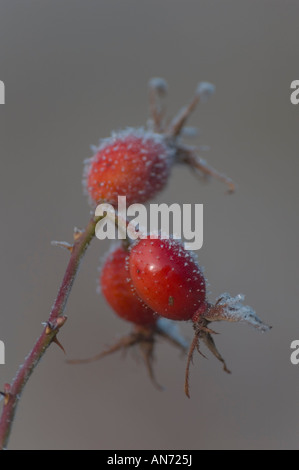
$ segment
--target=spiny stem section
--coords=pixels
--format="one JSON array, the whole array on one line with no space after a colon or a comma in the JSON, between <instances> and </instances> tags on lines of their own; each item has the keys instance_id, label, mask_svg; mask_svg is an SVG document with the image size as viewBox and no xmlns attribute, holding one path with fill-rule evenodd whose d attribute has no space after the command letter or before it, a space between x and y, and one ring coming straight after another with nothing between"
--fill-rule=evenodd
<instances>
[{"instance_id":1,"label":"spiny stem section","mask_svg":"<svg viewBox=\"0 0 299 470\"><path fill-rule=\"evenodd\" d=\"M2 450L6 448L11 430L17 406L22 394L24 388L33 371L48 348L54 342L60 346L57 335L67 318L63 315L69 295L75 279L82 258L87 248L95 234L95 226L102 217L92 217L85 230L81 232L74 231L74 243L72 247L70 259L63 279L49 317L40 336L37 340L31 351L18 371L12 383L4 385L4 389L1 393L4 398L4 403L2 413L0 419L0 449Z\"/></svg>"}]
</instances>

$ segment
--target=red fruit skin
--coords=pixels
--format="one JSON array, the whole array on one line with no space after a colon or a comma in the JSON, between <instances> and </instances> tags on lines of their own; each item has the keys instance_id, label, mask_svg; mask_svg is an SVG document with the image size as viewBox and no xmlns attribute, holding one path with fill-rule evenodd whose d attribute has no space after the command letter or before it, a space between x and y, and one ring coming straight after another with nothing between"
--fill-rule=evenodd
<instances>
[{"instance_id":1,"label":"red fruit skin","mask_svg":"<svg viewBox=\"0 0 299 470\"><path fill-rule=\"evenodd\" d=\"M153 325L156 323L158 316L146 305L140 299L135 292L133 292L126 265L128 254L121 246L108 255L101 272L100 279L101 290L108 303L119 317L134 324L148 326Z\"/></svg>"},{"instance_id":2,"label":"red fruit skin","mask_svg":"<svg viewBox=\"0 0 299 470\"><path fill-rule=\"evenodd\" d=\"M90 159L86 161L84 183L85 188L91 201L96 203L104 200L114 205L118 202L117 196L126 196L128 205L135 203L142 203L154 197L166 184L171 168L173 152L166 144L162 136L142 129L129 129L115 134L110 138L103 141L96 154Z\"/></svg>"},{"instance_id":3,"label":"red fruit skin","mask_svg":"<svg viewBox=\"0 0 299 470\"><path fill-rule=\"evenodd\" d=\"M132 281L137 293L146 304L160 315L169 319L176 320L189 320L198 316L206 311L206 283L202 272L196 261L191 253L183 248L182 244L175 240L158 238L154 239L147 238L141 240L134 245L130 252L129 263L129 271Z\"/></svg>"}]
</instances>

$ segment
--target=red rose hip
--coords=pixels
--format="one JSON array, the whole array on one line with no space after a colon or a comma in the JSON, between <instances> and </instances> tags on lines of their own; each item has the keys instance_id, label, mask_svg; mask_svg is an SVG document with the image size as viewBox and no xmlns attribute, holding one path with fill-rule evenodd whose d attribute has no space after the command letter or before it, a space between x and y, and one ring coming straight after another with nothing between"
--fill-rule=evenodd
<instances>
[{"instance_id":1,"label":"red rose hip","mask_svg":"<svg viewBox=\"0 0 299 470\"><path fill-rule=\"evenodd\" d=\"M127 205L146 202L158 194L166 185L173 164L186 164L196 173L206 176L212 176L227 184L230 192L234 192L234 185L231 180L208 165L198 154L197 147L186 145L182 142L182 137L189 133L185 125L187 120L199 102L205 102L214 91L214 86L203 81L199 84L192 99L188 105L183 107L177 115L169 121L165 115L165 109L160 99L166 94L167 86L164 80L155 78L149 82L150 116L146 129L142 128L132 128L112 133L112 137L102 140L99 147L92 147L94 155L85 161L83 184L91 204L94 205L104 201L116 205L118 201L118 196L127 196Z\"/></svg>"},{"instance_id":2,"label":"red rose hip","mask_svg":"<svg viewBox=\"0 0 299 470\"><path fill-rule=\"evenodd\" d=\"M122 349L127 349L133 346L138 345L148 371L149 376L156 387L161 389L161 387L156 381L153 369L153 355L155 342L157 336L162 337L180 349L181 351L186 352L187 345L185 341L179 334L176 328L164 319L159 319L158 315L138 297L136 293L132 288L132 284L126 267L128 254L124 247L122 246L116 248L108 255L103 266L100 278L101 290L105 298L116 314L121 318L132 323L133 327L132 332L118 340L115 344L98 354L90 358L67 361L72 364L89 363L98 360L110 354Z\"/></svg>"},{"instance_id":3,"label":"red rose hip","mask_svg":"<svg viewBox=\"0 0 299 470\"><path fill-rule=\"evenodd\" d=\"M130 129L113 134L112 137L104 140L92 158L86 161L84 185L91 201L95 203L103 200L116 205L118 196L126 196L128 205L135 203L142 203L154 197L166 185L172 164L173 151L167 144L162 135L141 129Z\"/></svg>"},{"instance_id":4,"label":"red rose hip","mask_svg":"<svg viewBox=\"0 0 299 470\"><path fill-rule=\"evenodd\" d=\"M157 320L157 315L146 305L142 301L132 290L130 279L128 279L128 272L126 268L126 261L128 254L123 247L119 247L109 254L102 268L100 279L101 290L106 300L119 317L125 320L133 323L137 325L154 325Z\"/></svg>"},{"instance_id":5,"label":"red rose hip","mask_svg":"<svg viewBox=\"0 0 299 470\"><path fill-rule=\"evenodd\" d=\"M206 301L206 288L205 279L201 270L192 253L185 250L181 243L172 239L162 239L158 238L154 239L147 238L141 240L131 249L129 261L129 270L132 281L137 293L142 299L148 305L161 316L174 320L190 320L195 315L205 311L207 306Z\"/></svg>"},{"instance_id":6,"label":"red rose hip","mask_svg":"<svg viewBox=\"0 0 299 470\"><path fill-rule=\"evenodd\" d=\"M192 320L195 334L188 353L185 380L185 393L189 398L189 371L195 349L200 352L199 341L201 340L223 365L224 370L230 373L223 358L217 349L212 336L215 332L208 327L210 323L216 321L245 322L262 331L266 331L270 328L263 323L249 306L243 305L244 296L240 295L232 297L228 294L222 294L213 305L206 300L206 286L204 277L201 270L191 252L185 250L182 244L174 240L148 237L137 242L131 249L129 260L129 270L132 281L137 293L147 304L161 316L174 320Z\"/></svg>"}]
</instances>

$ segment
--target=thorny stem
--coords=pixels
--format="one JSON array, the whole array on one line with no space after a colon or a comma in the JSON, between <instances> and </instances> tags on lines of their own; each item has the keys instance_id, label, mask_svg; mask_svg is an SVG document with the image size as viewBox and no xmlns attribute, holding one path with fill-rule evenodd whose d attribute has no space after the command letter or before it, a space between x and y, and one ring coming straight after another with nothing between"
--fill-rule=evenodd
<instances>
[{"instance_id":1,"label":"thorny stem","mask_svg":"<svg viewBox=\"0 0 299 470\"><path fill-rule=\"evenodd\" d=\"M60 328L65 323L66 319L63 315L69 295L75 279L82 258L87 248L95 234L95 229L97 222L103 217L99 216L97 217L92 217L84 231L74 235L75 242L71 251L71 256L55 301L48 320L40 336L37 340L31 351L18 371L11 385L6 384L3 392L0 393L4 396L4 403L2 413L0 420L0 450L6 449L12 427L17 406L25 386L38 363L52 342L57 342L56 336Z\"/></svg>"}]
</instances>

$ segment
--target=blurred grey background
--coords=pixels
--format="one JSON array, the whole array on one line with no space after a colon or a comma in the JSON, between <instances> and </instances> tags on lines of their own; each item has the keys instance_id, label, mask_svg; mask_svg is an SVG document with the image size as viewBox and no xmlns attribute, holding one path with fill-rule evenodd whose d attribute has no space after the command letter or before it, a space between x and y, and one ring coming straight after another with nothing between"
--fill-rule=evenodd
<instances>
[{"instance_id":1,"label":"blurred grey background","mask_svg":"<svg viewBox=\"0 0 299 470\"><path fill-rule=\"evenodd\" d=\"M236 194L228 197L221 183L202 184L185 168L176 168L167 188L155 201L204 204L204 247L197 253L209 279L212 300L222 292L246 293L246 300L274 330L264 335L244 325L217 324L219 348L233 372L232 377L224 374L219 363L209 355L209 361L197 356L191 371L191 401L184 396L183 386L185 362L171 346L160 343L156 351L156 376L166 389L163 394L152 387L142 363L137 363L131 353L124 359L117 354L97 363L77 367L66 365L62 352L53 345L27 385L19 407L10 443L10 449L298 449L299 417L299 368L290 363L290 342L299 338L298 284L298 196L299 108L290 104L290 82L298 78L298 2L270 0L193 0L124 0L66 0L62 1L0 0L0 78L6 84L6 104L0 107L1 197L1 301L0 338L6 343L6 366L0 366L0 384L10 381L41 330L41 322L46 320L68 261L68 253L49 245L52 239L72 241L72 227L85 225L89 217L89 207L81 189L82 161L91 155L89 146L116 129L143 125L147 118L147 82L151 76L163 76L169 83L168 110L171 116L190 98L198 81L210 81L216 85L216 94L210 102L199 107L189 122L202 130L194 143L211 145L211 151L203 156L213 165L233 178L239 186ZM95 240L86 255L67 307L68 321L59 336L70 357L83 357L97 352L131 329L129 325L117 318L96 292L97 267L109 244ZM192 325L184 324L181 329L188 338L192 337Z\"/></svg>"}]
</instances>

